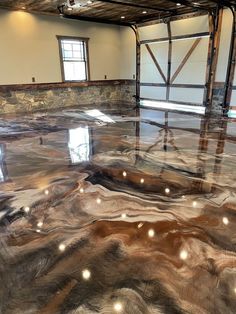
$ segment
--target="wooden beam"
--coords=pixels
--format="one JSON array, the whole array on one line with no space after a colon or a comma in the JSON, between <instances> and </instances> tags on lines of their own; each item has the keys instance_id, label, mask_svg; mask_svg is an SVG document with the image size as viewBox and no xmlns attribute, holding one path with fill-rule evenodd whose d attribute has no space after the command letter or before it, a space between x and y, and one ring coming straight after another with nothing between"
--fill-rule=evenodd
<instances>
[{"instance_id":1,"label":"wooden beam","mask_svg":"<svg viewBox=\"0 0 236 314\"><path fill-rule=\"evenodd\" d=\"M222 25L223 9L219 9L221 10L217 10L216 14L209 14L209 27L211 35L210 37L208 51L208 59L207 63L206 80L206 85L204 95L204 104L207 109L207 112L210 112L212 107L213 95L213 89L217 67L219 50L220 40L221 29Z\"/></svg>"},{"instance_id":2,"label":"wooden beam","mask_svg":"<svg viewBox=\"0 0 236 314\"><path fill-rule=\"evenodd\" d=\"M139 102L140 98L140 86L141 68L141 49L140 40L139 31L137 27L135 26L136 27L131 26L131 28L134 32L135 33L136 45L136 101Z\"/></svg>"},{"instance_id":3,"label":"wooden beam","mask_svg":"<svg viewBox=\"0 0 236 314\"><path fill-rule=\"evenodd\" d=\"M185 6L197 9L197 10L204 11L208 12L213 10L213 8L211 7L199 4L196 2L189 1L185 0L167 0L176 4L179 3Z\"/></svg>"},{"instance_id":4,"label":"wooden beam","mask_svg":"<svg viewBox=\"0 0 236 314\"><path fill-rule=\"evenodd\" d=\"M175 88L187 88L200 89L204 89L205 87L205 85L199 84L170 84L170 87ZM148 86L152 87L150 86L157 87L167 87L167 84L163 83L141 83L141 86Z\"/></svg>"},{"instance_id":5,"label":"wooden beam","mask_svg":"<svg viewBox=\"0 0 236 314\"><path fill-rule=\"evenodd\" d=\"M211 34L208 32L198 32L200 33L196 33L185 35L172 36L172 41L187 39L189 39L200 38L209 36ZM169 37L161 37L163 38L159 38L148 40L144 40L140 41L141 44L156 43L161 42L165 42L169 41Z\"/></svg>"},{"instance_id":6,"label":"wooden beam","mask_svg":"<svg viewBox=\"0 0 236 314\"><path fill-rule=\"evenodd\" d=\"M100 2L108 3L116 5L120 5L122 6L138 8L150 10L161 12L175 12L175 10L166 9L161 7L156 7L144 5L137 3L126 2L111 0L96 0Z\"/></svg>"},{"instance_id":7,"label":"wooden beam","mask_svg":"<svg viewBox=\"0 0 236 314\"><path fill-rule=\"evenodd\" d=\"M187 62L190 57L200 42L201 40L201 38L197 38L187 53L183 59L181 63L173 75L170 82L172 85L173 83L183 68L184 66Z\"/></svg>"},{"instance_id":8,"label":"wooden beam","mask_svg":"<svg viewBox=\"0 0 236 314\"><path fill-rule=\"evenodd\" d=\"M165 76L159 64L152 51L149 45L147 44L145 45L155 65L161 76L165 83L167 83L166 77Z\"/></svg>"},{"instance_id":9,"label":"wooden beam","mask_svg":"<svg viewBox=\"0 0 236 314\"><path fill-rule=\"evenodd\" d=\"M224 100L224 113L227 113L230 107L231 97L232 97L233 85L236 67L236 14L235 9L231 9L233 16L233 21L231 39L231 44L229 58L228 68L226 78L226 82Z\"/></svg>"},{"instance_id":10,"label":"wooden beam","mask_svg":"<svg viewBox=\"0 0 236 314\"><path fill-rule=\"evenodd\" d=\"M99 23L115 25L126 26L130 26L131 24L132 23L114 21L108 20L107 19L95 18L83 16L71 15L67 14L63 14L63 18L75 20L87 21L90 22Z\"/></svg>"},{"instance_id":11,"label":"wooden beam","mask_svg":"<svg viewBox=\"0 0 236 314\"><path fill-rule=\"evenodd\" d=\"M236 4L235 1L220 0L210 0L210 2L212 2L220 6L229 6L234 5Z\"/></svg>"},{"instance_id":12,"label":"wooden beam","mask_svg":"<svg viewBox=\"0 0 236 314\"><path fill-rule=\"evenodd\" d=\"M165 83L142 83L139 85L144 86L145 86L149 87L147 86L152 87L165 87L163 88L167 87L167 84Z\"/></svg>"},{"instance_id":13,"label":"wooden beam","mask_svg":"<svg viewBox=\"0 0 236 314\"><path fill-rule=\"evenodd\" d=\"M174 15L170 15L166 17L160 16L162 17L156 17L152 18L146 17L148 18L144 20L139 22L138 25L140 27L148 26L156 24L162 24L164 18L169 18L171 22L174 21L191 18L200 16L207 15L207 12L203 11L199 11L195 9L191 11L193 12L183 13L177 13Z\"/></svg>"},{"instance_id":14,"label":"wooden beam","mask_svg":"<svg viewBox=\"0 0 236 314\"><path fill-rule=\"evenodd\" d=\"M168 60L167 77L167 85L166 96L166 100L169 101L170 91L170 86L171 74L172 56L172 38L171 25L169 20L167 24L168 39L169 43L168 48Z\"/></svg>"}]
</instances>

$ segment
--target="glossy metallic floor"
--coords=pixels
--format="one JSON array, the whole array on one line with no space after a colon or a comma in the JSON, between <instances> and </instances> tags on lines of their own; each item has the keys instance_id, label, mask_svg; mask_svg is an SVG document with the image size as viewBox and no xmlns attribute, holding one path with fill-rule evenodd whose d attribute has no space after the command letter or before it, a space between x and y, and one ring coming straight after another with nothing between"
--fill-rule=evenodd
<instances>
[{"instance_id":1,"label":"glossy metallic floor","mask_svg":"<svg viewBox=\"0 0 236 314\"><path fill-rule=\"evenodd\" d=\"M145 109L121 112L103 109L85 111L72 109L66 111L4 118L0 119L0 302L0 314L51 314L58 313L81 314L104 313L150 314L162 313L225 314L236 313L236 136L236 124L234 120L207 118L187 114Z\"/></svg>"}]
</instances>

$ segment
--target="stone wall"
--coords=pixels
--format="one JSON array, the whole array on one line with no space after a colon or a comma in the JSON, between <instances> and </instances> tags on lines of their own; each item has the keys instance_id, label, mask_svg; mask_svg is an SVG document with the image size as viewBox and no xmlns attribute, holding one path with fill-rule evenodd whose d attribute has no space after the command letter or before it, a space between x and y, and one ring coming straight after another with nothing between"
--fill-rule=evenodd
<instances>
[{"instance_id":1,"label":"stone wall","mask_svg":"<svg viewBox=\"0 0 236 314\"><path fill-rule=\"evenodd\" d=\"M105 103L110 106L115 105L117 108L117 103L125 103L133 105L135 100L133 96L135 95L135 81L120 80L118 81L99 81L80 83L62 83L48 84L26 85L16 85L0 86L0 114L13 113L33 112L43 110L53 110L53 109L78 106L91 106L100 103Z\"/></svg>"}]
</instances>

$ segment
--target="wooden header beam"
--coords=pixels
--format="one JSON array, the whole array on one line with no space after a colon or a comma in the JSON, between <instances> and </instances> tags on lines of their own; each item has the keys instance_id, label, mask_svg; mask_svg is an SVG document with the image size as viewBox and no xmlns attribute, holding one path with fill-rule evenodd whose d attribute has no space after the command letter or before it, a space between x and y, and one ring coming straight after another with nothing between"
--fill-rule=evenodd
<instances>
[{"instance_id":1,"label":"wooden header beam","mask_svg":"<svg viewBox=\"0 0 236 314\"><path fill-rule=\"evenodd\" d=\"M63 18L75 20L87 21L90 22L99 23L115 25L126 26L130 26L133 24L125 22L112 21L104 19L98 18L93 18L84 16L80 16L65 14L63 14Z\"/></svg>"},{"instance_id":2,"label":"wooden header beam","mask_svg":"<svg viewBox=\"0 0 236 314\"><path fill-rule=\"evenodd\" d=\"M208 32L200 32L202 33L197 33L185 35L172 36L171 40L173 41L177 40L188 39L200 38L209 36L211 34ZM169 42L169 37L163 37L163 38L148 40L143 40L139 42L142 44L154 43L163 42Z\"/></svg>"}]
</instances>

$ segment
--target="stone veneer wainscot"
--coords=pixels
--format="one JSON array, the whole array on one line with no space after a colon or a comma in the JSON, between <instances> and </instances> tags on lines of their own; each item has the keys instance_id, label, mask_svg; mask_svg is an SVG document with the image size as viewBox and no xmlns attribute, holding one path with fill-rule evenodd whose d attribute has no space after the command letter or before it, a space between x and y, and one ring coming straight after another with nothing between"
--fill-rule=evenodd
<instances>
[{"instance_id":1,"label":"stone veneer wainscot","mask_svg":"<svg viewBox=\"0 0 236 314\"><path fill-rule=\"evenodd\" d=\"M43 110L42 111L75 106L89 106L98 103L106 103L111 106L114 103L121 102L134 103L135 87L135 81L131 80L109 80L105 81L97 81L69 83L28 84L20 85L0 85L0 114L14 113L33 112Z\"/></svg>"}]
</instances>

